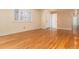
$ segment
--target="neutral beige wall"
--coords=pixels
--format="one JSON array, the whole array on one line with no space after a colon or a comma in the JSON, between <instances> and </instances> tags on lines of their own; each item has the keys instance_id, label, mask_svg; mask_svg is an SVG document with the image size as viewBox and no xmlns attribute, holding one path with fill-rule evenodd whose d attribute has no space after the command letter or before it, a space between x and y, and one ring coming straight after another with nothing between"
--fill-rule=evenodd
<instances>
[{"instance_id":1,"label":"neutral beige wall","mask_svg":"<svg viewBox=\"0 0 79 59\"><path fill-rule=\"evenodd\" d=\"M41 10L32 10L32 22L31 23L21 22L23 23L19 22L21 23L15 21L14 16L14 10L10 9L0 9L0 35L8 34L20 32L31 30L42 28L46 28L49 27L50 23L49 24L50 14L52 12L57 12L58 14L58 18L57 22L58 26L57 25L58 29L64 29L71 30L72 28L72 12L69 11L71 10L64 10L62 13L62 10L48 10L48 9L40 11Z\"/></svg>"},{"instance_id":2,"label":"neutral beige wall","mask_svg":"<svg viewBox=\"0 0 79 59\"><path fill-rule=\"evenodd\" d=\"M25 31L30 30L39 29L40 28L40 24L41 20L40 21L41 17L40 14L41 16L41 14L39 10L32 10L32 22L31 23L21 22L23 23L19 22L16 22L14 18L14 10L8 9L3 9L1 10L0 8L0 35L4 35L14 33Z\"/></svg>"},{"instance_id":3,"label":"neutral beige wall","mask_svg":"<svg viewBox=\"0 0 79 59\"><path fill-rule=\"evenodd\" d=\"M58 14L58 19L57 23L58 29L59 29L72 30L72 17L73 13L72 15L72 10L61 10L57 12Z\"/></svg>"},{"instance_id":4,"label":"neutral beige wall","mask_svg":"<svg viewBox=\"0 0 79 59\"><path fill-rule=\"evenodd\" d=\"M47 9L49 10L43 10L42 13L43 17L42 15L42 27L44 28L51 27L48 25L50 17L50 13L55 13L53 12L57 13L57 28L59 29L72 30L72 14L73 16L72 10L62 9L64 10L59 9L61 10L57 9L59 10L51 10Z\"/></svg>"}]
</instances>

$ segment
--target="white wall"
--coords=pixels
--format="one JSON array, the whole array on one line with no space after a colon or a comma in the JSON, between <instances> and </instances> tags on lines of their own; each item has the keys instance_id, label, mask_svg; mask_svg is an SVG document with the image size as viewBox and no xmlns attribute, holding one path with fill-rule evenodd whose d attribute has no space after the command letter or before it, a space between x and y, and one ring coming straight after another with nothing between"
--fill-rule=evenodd
<instances>
[{"instance_id":1,"label":"white wall","mask_svg":"<svg viewBox=\"0 0 79 59\"><path fill-rule=\"evenodd\" d=\"M46 28L50 27L50 20L49 22L50 18L50 14L49 10L44 10L42 11L41 24L41 28L45 29Z\"/></svg>"},{"instance_id":2,"label":"white wall","mask_svg":"<svg viewBox=\"0 0 79 59\"><path fill-rule=\"evenodd\" d=\"M14 16L14 10L10 9L0 9L0 35L12 34L13 33L21 32L29 30L39 29L40 27L40 18L41 20L40 11L38 10L32 10L32 22L30 23L23 22L21 23L15 21Z\"/></svg>"}]
</instances>

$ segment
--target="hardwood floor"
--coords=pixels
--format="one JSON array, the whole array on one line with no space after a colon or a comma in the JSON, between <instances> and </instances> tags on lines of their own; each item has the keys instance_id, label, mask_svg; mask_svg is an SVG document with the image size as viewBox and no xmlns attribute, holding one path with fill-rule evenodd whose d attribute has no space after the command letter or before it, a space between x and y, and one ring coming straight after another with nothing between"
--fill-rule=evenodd
<instances>
[{"instance_id":1,"label":"hardwood floor","mask_svg":"<svg viewBox=\"0 0 79 59\"><path fill-rule=\"evenodd\" d=\"M62 30L58 30L54 31L56 30L52 30L46 29L47 30L43 29L37 29L39 30L28 31L15 34L5 36L1 36L0 39L0 48L18 48L23 49L28 48L29 49L30 48L35 49L35 48L39 49L44 48L42 49L53 48L79 48L79 36L78 35L74 35L72 31Z\"/></svg>"}]
</instances>

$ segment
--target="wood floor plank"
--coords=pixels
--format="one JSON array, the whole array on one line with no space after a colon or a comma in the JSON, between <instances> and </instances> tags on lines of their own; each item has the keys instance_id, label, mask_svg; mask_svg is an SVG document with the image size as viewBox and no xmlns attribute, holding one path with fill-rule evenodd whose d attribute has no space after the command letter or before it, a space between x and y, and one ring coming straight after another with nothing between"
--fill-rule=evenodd
<instances>
[{"instance_id":1,"label":"wood floor plank","mask_svg":"<svg viewBox=\"0 0 79 59\"><path fill-rule=\"evenodd\" d=\"M75 36L73 33L72 31L64 30L58 30L54 31L56 30L42 29L37 29L39 30L35 30L23 32L10 35L2 36L0 36L0 48L12 48L16 49L14 48L21 49L27 49L25 48L30 49L48 49L46 48L50 49L54 49L52 48L58 49L56 48L60 49L65 48L65 49L72 48L79 48L79 35ZM75 40L74 36L75 37L77 38Z\"/></svg>"}]
</instances>

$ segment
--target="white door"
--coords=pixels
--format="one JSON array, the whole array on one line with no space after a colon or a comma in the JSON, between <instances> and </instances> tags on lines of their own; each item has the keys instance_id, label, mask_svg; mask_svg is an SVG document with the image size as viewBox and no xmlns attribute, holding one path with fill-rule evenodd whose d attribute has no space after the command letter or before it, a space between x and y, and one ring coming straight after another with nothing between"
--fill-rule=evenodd
<instances>
[{"instance_id":1,"label":"white door","mask_svg":"<svg viewBox=\"0 0 79 59\"><path fill-rule=\"evenodd\" d=\"M51 14L50 23L50 27L56 29L57 29L57 14L55 13L53 14Z\"/></svg>"}]
</instances>

